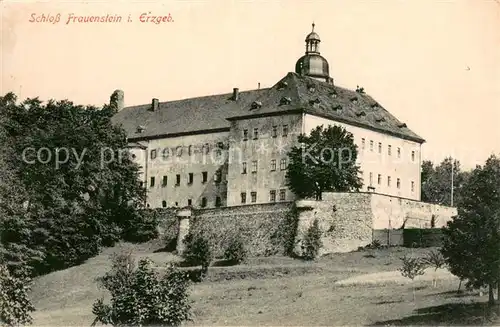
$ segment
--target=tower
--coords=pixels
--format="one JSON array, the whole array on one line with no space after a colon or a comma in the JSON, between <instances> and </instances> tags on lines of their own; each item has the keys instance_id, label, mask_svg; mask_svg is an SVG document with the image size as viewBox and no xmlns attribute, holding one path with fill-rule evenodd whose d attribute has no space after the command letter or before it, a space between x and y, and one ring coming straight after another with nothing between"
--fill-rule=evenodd
<instances>
[{"instance_id":1,"label":"tower","mask_svg":"<svg viewBox=\"0 0 500 327\"><path fill-rule=\"evenodd\" d=\"M307 35L305 40L306 44L306 50L305 55L300 58L297 62L295 68L295 72L300 75L304 76L308 76L327 83L333 84L333 79L329 75L329 65L326 59L320 55L319 46L321 41L319 36L314 30L316 24L312 23L312 31Z\"/></svg>"}]
</instances>

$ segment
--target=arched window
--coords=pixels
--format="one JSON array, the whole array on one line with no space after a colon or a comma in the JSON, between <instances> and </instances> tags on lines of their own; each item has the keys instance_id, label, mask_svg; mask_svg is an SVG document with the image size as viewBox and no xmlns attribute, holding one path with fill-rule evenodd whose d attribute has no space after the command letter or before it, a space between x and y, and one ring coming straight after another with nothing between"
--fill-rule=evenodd
<instances>
[{"instance_id":1,"label":"arched window","mask_svg":"<svg viewBox=\"0 0 500 327\"><path fill-rule=\"evenodd\" d=\"M164 199L162 202L162 207L165 208L167 207L167 203Z\"/></svg>"},{"instance_id":2,"label":"arched window","mask_svg":"<svg viewBox=\"0 0 500 327\"><path fill-rule=\"evenodd\" d=\"M170 155L170 149L168 148L164 148L162 152L162 155L163 159L168 159Z\"/></svg>"},{"instance_id":3,"label":"arched window","mask_svg":"<svg viewBox=\"0 0 500 327\"><path fill-rule=\"evenodd\" d=\"M183 150L182 146L178 146L176 149L176 154L178 157L182 156L182 150Z\"/></svg>"}]
</instances>

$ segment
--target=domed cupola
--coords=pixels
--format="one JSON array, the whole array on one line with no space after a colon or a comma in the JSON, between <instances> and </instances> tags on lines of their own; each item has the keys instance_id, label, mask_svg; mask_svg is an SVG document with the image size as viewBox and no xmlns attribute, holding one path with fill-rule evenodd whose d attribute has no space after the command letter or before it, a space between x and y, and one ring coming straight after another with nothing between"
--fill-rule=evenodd
<instances>
[{"instance_id":1,"label":"domed cupola","mask_svg":"<svg viewBox=\"0 0 500 327\"><path fill-rule=\"evenodd\" d=\"M333 84L333 79L329 75L329 65L326 59L321 56L319 50L319 45L321 41L319 36L314 30L315 25L313 22L312 27L312 32L308 34L305 40L306 44L306 50L305 55L300 58L296 63L295 72L300 75L304 76L308 76L328 83Z\"/></svg>"}]
</instances>

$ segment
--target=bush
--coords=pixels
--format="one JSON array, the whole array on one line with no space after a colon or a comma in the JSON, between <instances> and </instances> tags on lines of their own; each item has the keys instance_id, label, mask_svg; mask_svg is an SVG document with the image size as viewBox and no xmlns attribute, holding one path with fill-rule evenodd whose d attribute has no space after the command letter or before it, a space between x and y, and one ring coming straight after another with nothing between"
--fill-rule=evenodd
<instances>
[{"instance_id":1,"label":"bush","mask_svg":"<svg viewBox=\"0 0 500 327\"><path fill-rule=\"evenodd\" d=\"M158 233L159 215L157 211L149 209L143 210L134 210L136 209L127 211L128 217L122 233L122 239L127 242L138 243L146 242L154 239L158 237Z\"/></svg>"},{"instance_id":2,"label":"bush","mask_svg":"<svg viewBox=\"0 0 500 327\"><path fill-rule=\"evenodd\" d=\"M245 260L247 256L247 252L243 243L240 238L239 238L234 237L230 242L224 253L224 259L234 264L239 264L245 261Z\"/></svg>"},{"instance_id":3,"label":"bush","mask_svg":"<svg viewBox=\"0 0 500 327\"><path fill-rule=\"evenodd\" d=\"M165 273L161 278L148 259L141 259L136 269L130 253L118 255L114 257L111 271L97 281L112 294L110 304L104 304L102 297L94 303L92 311L95 316L94 325L98 322L115 326L130 325L150 326L157 325L179 326L183 322L189 320L191 308L189 300L189 279L186 273L169 264Z\"/></svg>"},{"instance_id":4,"label":"bush","mask_svg":"<svg viewBox=\"0 0 500 327\"><path fill-rule=\"evenodd\" d=\"M32 320L30 313L35 310L29 299L30 279L26 273L20 273L14 276L10 273L5 265L0 265L0 325L5 326L14 326L30 324Z\"/></svg>"},{"instance_id":5,"label":"bush","mask_svg":"<svg viewBox=\"0 0 500 327\"><path fill-rule=\"evenodd\" d=\"M302 253L303 259L308 260L314 260L318 255L320 249L322 245L321 238L321 231L319 227L319 223L317 219L315 219L312 225L308 228L307 232L303 241L302 249Z\"/></svg>"},{"instance_id":6,"label":"bush","mask_svg":"<svg viewBox=\"0 0 500 327\"><path fill-rule=\"evenodd\" d=\"M201 234L197 235L190 233L183 240L186 247L183 256L185 260L189 263L193 265L201 265L203 273L206 273L213 259L213 252L210 244L207 238Z\"/></svg>"},{"instance_id":7,"label":"bush","mask_svg":"<svg viewBox=\"0 0 500 327\"><path fill-rule=\"evenodd\" d=\"M424 269L426 265L425 261L420 258L409 257L405 255L405 256L401 258L403 265L398 269L401 273L403 277L407 277L413 281L416 277L425 273ZM413 299L415 302L415 289L413 285Z\"/></svg>"}]
</instances>

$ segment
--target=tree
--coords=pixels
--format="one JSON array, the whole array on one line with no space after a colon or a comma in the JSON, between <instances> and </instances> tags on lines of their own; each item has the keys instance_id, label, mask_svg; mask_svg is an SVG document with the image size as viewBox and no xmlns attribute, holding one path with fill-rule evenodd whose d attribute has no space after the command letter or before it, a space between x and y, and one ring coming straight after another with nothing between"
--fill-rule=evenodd
<instances>
[{"instance_id":1,"label":"tree","mask_svg":"<svg viewBox=\"0 0 500 327\"><path fill-rule=\"evenodd\" d=\"M8 167L13 167L12 175L15 180L14 186L9 186L2 196L2 202L7 195L15 198L7 203L18 203L9 207L3 204L5 215L0 221L0 239L5 249L12 248L21 250L14 253L7 251L10 268L17 262L26 261L39 273L44 273L78 264L97 254L103 246L111 246L120 239L142 241L155 237L157 232L154 219L144 211L145 190L139 184L139 167L134 163L126 150L127 143L125 131L112 123L111 118L116 112L115 106L106 106L102 108L78 106L69 101L48 101L45 105L38 99L28 99L18 104L12 93L0 98L0 113L3 133L10 153L6 159ZM30 251L38 252L38 257L15 257ZM16 186L20 190L10 193ZM140 230L138 226L149 230Z\"/></svg>"},{"instance_id":2,"label":"tree","mask_svg":"<svg viewBox=\"0 0 500 327\"><path fill-rule=\"evenodd\" d=\"M29 293L31 280L26 273L23 274L19 273L15 276L10 273L6 266L0 264L0 326L14 326L30 324L32 322L31 313L35 310L29 298Z\"/></svg>"},{"instance_id":3,"label":"tree","mask_svg":"<svg viewBox=\"0 0 500 327\"><path fill-rule=\"evenodd\" d=\"M287 181L287 185L298 197L303 198L315 196L318 201L321 197L322 192L335 191L343 192L359 190L362 186L362 180L360 176L360 166L356 163L357 157L357 147L354 142L353 135L340 126L329 126L325 129L321 125L312 130L309 136L305 135L300 135L298 139L300 145L292 147L288 155L290 162L286 175Z\"/></svg>"},{"instance_id":4,"label":"tree","mask_svg":"<svg viewBox=\"0 0 500 327\"><path fill-rule=\"evenodd\" d=\"M131 253L121 253L112 258L112 270L98 280L99 284L111 293L111 299L110 304L105 304L103 298L99 299L94 303L92 311L96 317L94 321L93 326L98 322L115 326L133 325L144 326L178 326L183 322L190 319L189 280L185 272L180 271L170 264L162 276L157 272L149 259L141 259L136 269Z\"/></svg>"},{"instance_id":5,"label":"tree","mask_svg":"<svg viewBox=\"0 0 500 327\"><path fill-rule=\"evenodd\" d=\"M422 201L432 203L451 206L451 187L452 183L451 176L453 169L453 184L454 198L453 205L456 206L461 201L462 191L470 172L462 171L461 169L460 162L449 157L443 160L440 164L434 167L433 163L430 161L423 161L422 164L421 174L422 188Z\"/></svg>"},{"instance_id":6,"label":"tree","mask_svg":"<svg viewBox=\"0 0 500 327\"><path fill-rule=\"evenodd\" d=\"M447 262L451 272L463 280L467 280L466 286L470 288L489 287L489 304L494 303L493 287L500 284L500 159L493 155L487 161L483 167L478 166L472 172L470 177L464 187L465 191L458 207L458 215L449 222L444 230L444 243L441 250ZM500 285L498 290L500 295Z\"/></svg>"},{"instance_id":7,"label":"tree","mask_svg":"<svg viewBox=\"0 0 500 327\"><path fill-rule=\"evenodd\" d=\"M411 257L405 255L405 256L401 258L402 262L402 266L398 269L401 273L403 277L407 277L411 280L412 284L413 301L415 301L416 296L415 292L414 279L418 276L425 274L425 262L421 258L417 258Z\"/></svg>"}]
</instances>

